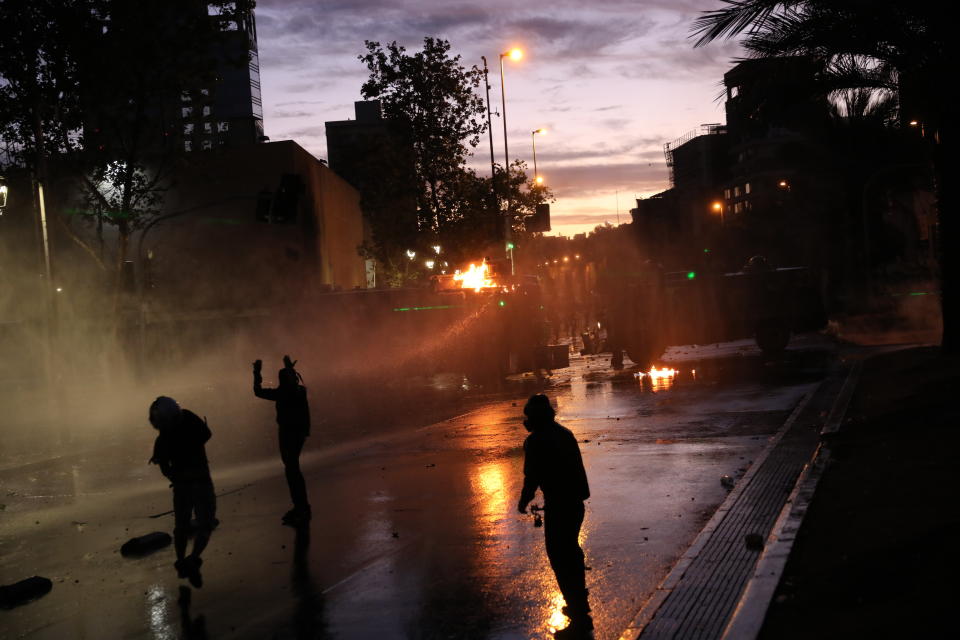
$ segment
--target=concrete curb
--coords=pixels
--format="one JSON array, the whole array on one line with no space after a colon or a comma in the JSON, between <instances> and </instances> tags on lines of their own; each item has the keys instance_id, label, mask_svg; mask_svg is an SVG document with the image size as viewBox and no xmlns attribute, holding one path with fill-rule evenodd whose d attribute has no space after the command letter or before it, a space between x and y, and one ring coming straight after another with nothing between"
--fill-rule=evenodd
<instances>
[{"instance_id":1,"label":"concrete curb","mask_svg":"<svg viewBox=\"0 0 960 640\"><path fill-rule=\"evenodd\" d=\"M754 640L760 633L770 604L781 579L801 525L814 496L818 484L830 461L829 449L821 443L801 473L767 539L762 553L722 636L722 640ZM860 377L863 361L859 359L851 369L821 431L821 437L836 434L840 429Z\"/></svg>"},{"instance_id":2,"label":"concrete curb","mask_svg":"<svg viewBox=\"0 0 960 640\"><path fill-rule=\"evenodd\" d=\"M698 556L708 541L743 491L748 485L765 460L797 419L809 402L823 386L822 382L801 399L782 426L771 438L767 446L752 464L749 470L729 494L681 557L677 561L671 570L657 587L653 594L644 604L631 622L618 638L622 640L636 640L683 576L691 564Z\"/></svg>"}]
</instances>

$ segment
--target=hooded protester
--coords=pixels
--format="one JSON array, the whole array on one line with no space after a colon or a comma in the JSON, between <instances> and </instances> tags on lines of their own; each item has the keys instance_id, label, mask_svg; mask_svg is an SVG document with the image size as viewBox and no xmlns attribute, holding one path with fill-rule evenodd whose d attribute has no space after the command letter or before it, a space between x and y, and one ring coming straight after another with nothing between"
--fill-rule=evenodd
<instances>
[{"instance_id":1,"label":"hooded protester","mask_svg":"<svg viewBox=\"0 0 960 640\"><path fill-rule=\"evenodd\" d=\"M211 432L205 420L188 410L182 409L174 399L161 395L149 407L149 421L158 432L150 462L159 465L161 471L171 482L175 518L174 539L176 558L175 566L181 578L189 578L191 583L198 587L202 585L199 569L202 563L200 556L207 545L212 531L216 526L216 500L204 444L211 438ZM195 514L197 523L192 551L189 556L185 556L188 536L191 530L191 517Z\"/></svg>"},{"instance_id":2,"label":"hooded protester","mask_svg":"<svg viewBox=\"0 0 960 640\"><path fill-rule=\"evenodd\" d=\"M299 458L310 430L310 417L306 388L301 384L302 378L294 367L297 361L292 361L289 356L283 356L284 368L278 371L278 388L263 388L262 383L262 361L258 359L253 364L253 392L258 397L275 402L278 427L280 453L293 506L281 519L284 524L298 526L308 523L311 518L311 509L307 496L305 481L300 468Z\"/></svg>"},{"instance_id":3,"label":"hooded protester","mask_svg":"<svg viewBox=\"0 0 960 640\"><path fill-rule=\"evenodd\" d=\"M585 512L584 502L591 495L577 440L571 431L554 421L555 413L546 394L532 395L524 408L524 425L530 433L524 443L524 481L517 510L524 514L539 487L544 496L543 519L546 552L566 604L561 611L571 619L570 625L557 633L557 637L574 637L591 634L593 627L585 581L584 554L578 540Z\"/></svg>"}]
</instances>

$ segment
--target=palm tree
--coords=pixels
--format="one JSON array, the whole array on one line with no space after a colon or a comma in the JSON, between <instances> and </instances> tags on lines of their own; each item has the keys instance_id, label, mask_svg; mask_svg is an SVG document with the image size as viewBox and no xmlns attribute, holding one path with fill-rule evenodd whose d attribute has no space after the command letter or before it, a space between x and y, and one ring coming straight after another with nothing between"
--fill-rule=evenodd
<instances>
[{"instance_id":1,"label":"palm tree","mask_svg":"<svg viewBox=\"0 0 960 640\"><path fill-rule=\"evenodd\" d=\"M889 92L897 96L901 122L918 121L932 152L937 202L941 304L943 317L942 351L955 354L960 348L960 258L950 254L960 248L960 226L955 209L956 172L949 153L955 139L952 107L945 87L952 76L947 62L953 22L947 12L951 4L929 0L760 0L723 0L724 7L704 12L692 25L697 47L721 38L741 37L741 42L751 57L808 56L823 60L832 91L865 91L860 100L872 91Z\"/></svg>"}]
</instances>

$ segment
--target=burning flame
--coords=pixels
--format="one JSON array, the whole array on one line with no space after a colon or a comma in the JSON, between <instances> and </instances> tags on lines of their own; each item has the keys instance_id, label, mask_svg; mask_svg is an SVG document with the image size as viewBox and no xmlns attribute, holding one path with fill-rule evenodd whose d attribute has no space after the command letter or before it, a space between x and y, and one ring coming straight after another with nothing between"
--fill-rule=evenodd
<instances>
[{"instance_id":1,"label":"burning flame","mask_svg":"<svg viewBox=\"0 0 960 640\"><path fill-rule=\"evenodd\" d=\"M674 378L677 374L677 370L670 368L657 369L654 365L647 374L651 380L656 381L669 378Z\"/></svg>"},{"instance_id":2,"label":"burning flame","mask_svg":"<svg viewBox=\"0 0 960 640\"><path fill-rule=\"evenodd\" d=\"M638 372L633 375L642 383L644 378L648 379L651 386L654 391L662 391L670 388L679 372L675 369L666 367L659 369L653 365L648 372Z\"/></svg>"},{"instance_id":3,"label":"burning flame","mask_svg":"<svg viewBox=\"0 0 960 640\"><path fill-rule=\"evenodd\" d=\"M484 288L493 288L497 286L493 279L490 276L490 269L484 261L479 267L471 263L467 271L462 273L458 271L453 277L454 281L461 281L461 288L468 289L473 289L478 292Z\"/></svg>"}]
</instances>

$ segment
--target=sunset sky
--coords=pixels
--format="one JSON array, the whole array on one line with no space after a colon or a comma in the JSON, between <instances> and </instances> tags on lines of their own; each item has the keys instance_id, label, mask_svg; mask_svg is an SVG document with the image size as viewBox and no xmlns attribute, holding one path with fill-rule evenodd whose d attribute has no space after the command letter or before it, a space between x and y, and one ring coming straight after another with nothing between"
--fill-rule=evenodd
<instances>
[{"instance_id":1,"label":"sunset sky","mask_svg":"<svg viewBox=\"0 0 960 640\"><path fill-rule=\"evenodd\" d=\"M500 102L498 54L515 46L525 50L524 60L506 63L507 116L511 159L522 158L532 165L531 130L542 127L550 132L537 140L538 168L559 199L552 206L553 234L573 235L608 221L616 225L618 201L621 222L627 222L636 197L648 196L669 187L662 145L703 123L724 122L723 105L718 100L721 78L739 52L734 43L717 43L695 50L689 36L691 22L701 10L719 7L719 0L555 0L542 4L489 0L483 3L399 0L261 0L256 7L266 134L273 140L293 139L320 158L327 157L324 121L354 118L353 101L362 99L359 90L368 73L356 57L364 51L363 40L396 41L415 52L427 35L448 39L464 65L482 65L480 56L485 54L491 66L491 100L498 111ZM485 135L471 164L486 175L489 171L489 142ZM498 163L503 161L502 122L494 116L494 150Z\"/></svg>"}]
</instances>

